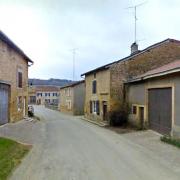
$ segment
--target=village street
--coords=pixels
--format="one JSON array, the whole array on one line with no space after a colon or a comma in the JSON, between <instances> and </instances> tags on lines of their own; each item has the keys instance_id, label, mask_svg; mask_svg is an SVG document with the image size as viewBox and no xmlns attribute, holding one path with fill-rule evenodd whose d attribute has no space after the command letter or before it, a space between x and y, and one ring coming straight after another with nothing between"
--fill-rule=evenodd
<instances>
[{"instance_id":1,"label":"village street","mask_svg":"<svg viewBox=\"0 0 180 180\"><path fill-rule=\"evenodd\" d=\"M13 138L15 137L22 142L33 144L33 148L25 158L20 166L16 169L11 178L13 180L122 180L158 180L179 180L180 174L180 151L175 147L163 143L159 141L159 135L151 131L137 132L121 135L109 130L84 121L78 117L74 117L69 115L65 115L59 112L47 109L41 106L35 106L35 114L41 117L41 121L36 123L28 122L20 122L14 125L8 124L4 127L0 127L0 135L4 133L8 136ZM13 135L12 131L16 131ZM12 128L9 126L15 126Z\"/></svg>"}]
</instances>

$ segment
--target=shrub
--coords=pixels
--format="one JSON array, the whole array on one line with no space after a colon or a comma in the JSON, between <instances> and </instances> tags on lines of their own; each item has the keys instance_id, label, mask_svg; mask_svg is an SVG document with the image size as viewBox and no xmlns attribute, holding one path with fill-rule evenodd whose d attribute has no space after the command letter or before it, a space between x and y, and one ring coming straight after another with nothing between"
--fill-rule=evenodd
<instances>
[{"instance_id":1,"label":"shrub","mask_svg":"<svg viewBox=\"0 0 180 180\"><path fill-rule=\"evenodd\" d=\"M113 126L121 126L127 123L127 113L124 111L114 111L109 113L109 117L110 125Z\"/></svg>"}]
</instances>

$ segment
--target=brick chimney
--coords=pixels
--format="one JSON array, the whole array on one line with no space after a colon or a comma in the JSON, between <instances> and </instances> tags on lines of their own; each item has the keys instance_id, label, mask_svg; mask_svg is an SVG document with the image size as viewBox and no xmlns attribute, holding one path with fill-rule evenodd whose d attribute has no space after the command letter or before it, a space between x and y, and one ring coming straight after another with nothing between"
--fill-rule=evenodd
<instances>
[{"instance_id":1,"label":"brick chimney","mask_svg":"<svg viewBox=\"0 0 180 180\"><path fill-rule=\"evenodd\" d=\"M138 46L138 45L135 41L131 46L131 55L136 54L138 51L139 53Z\"/></svg>"}]
</instances>

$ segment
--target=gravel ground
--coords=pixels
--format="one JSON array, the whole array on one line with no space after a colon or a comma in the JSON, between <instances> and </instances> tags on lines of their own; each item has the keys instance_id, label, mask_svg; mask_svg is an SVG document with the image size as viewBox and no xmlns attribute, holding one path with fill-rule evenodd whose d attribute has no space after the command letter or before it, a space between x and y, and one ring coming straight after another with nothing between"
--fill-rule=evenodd
<instances>
[{"instance_id":1,"label":"gravel ground","mask_svg":"<svg viewBox=\"0 0 180 180\"><path fill-rule=\"evenodd\" d=\"M26 157L23 162L12 175L11 180L122 180L158 180L180 180L180 153L179 149L163 143L159 141L159 135L151 131L139 132L134 132L126 134L119 134L104 128L102 128L84 121L78 118L60 113L52 110L46 109L40 106L35 106L35 113L41 117L41 121L36 123L30 122L21 122L16 124L4 126L0 128L0 135L2 135L2 131L6 128L6 135L13 136L17 136L14 138L27 143L32 143L33 147L32 151ZM7 126L13 126L8 129Z\"/></svg>"}]
</instances>

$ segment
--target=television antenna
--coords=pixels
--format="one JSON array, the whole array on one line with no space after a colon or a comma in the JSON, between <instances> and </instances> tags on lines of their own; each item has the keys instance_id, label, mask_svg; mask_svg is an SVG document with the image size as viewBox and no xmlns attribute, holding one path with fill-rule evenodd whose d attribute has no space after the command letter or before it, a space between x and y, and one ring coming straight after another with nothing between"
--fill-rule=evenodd
<instances>
[{"instance_id":1,"label":"television antenna","mask_svg":"<svg viewBox=\"0 0 180 180\"><path fill-rule=\"evenodd\" d=\"M139 4L137 4L133 6L128 7L125 9L134 9L134 21L135 19L134 27L135 25L134 29L134 33L135 43L137 43L137 19L138 21L137 14L137 8L147 3L147 1Z\"/></svg>"}]
</instances>

